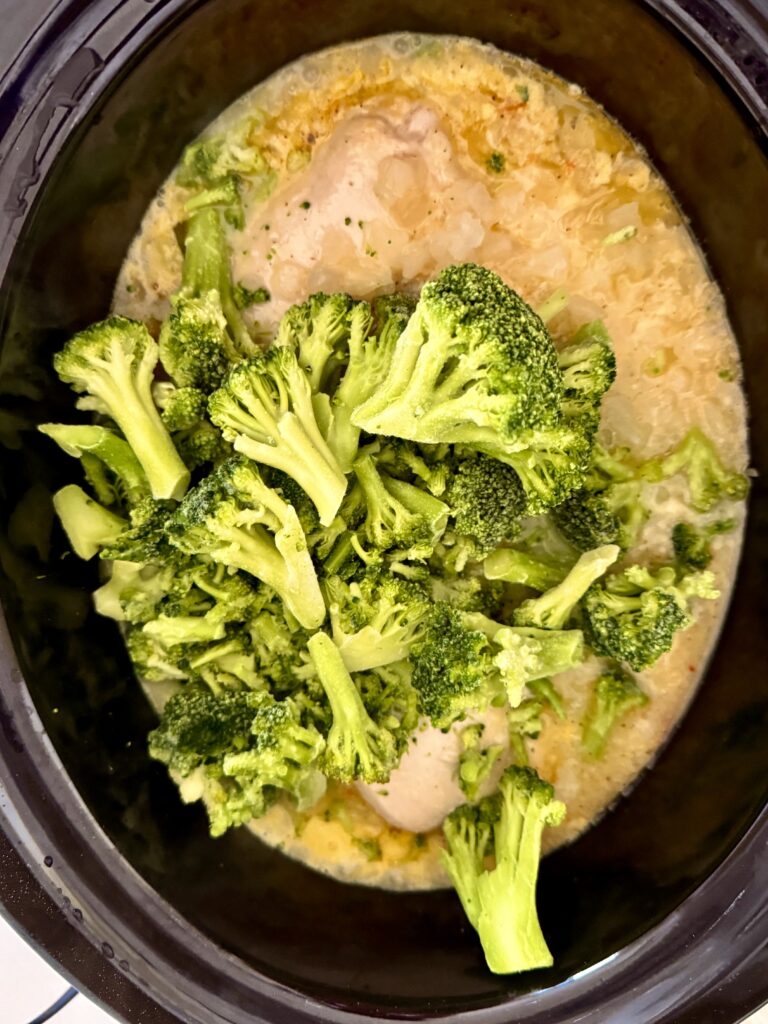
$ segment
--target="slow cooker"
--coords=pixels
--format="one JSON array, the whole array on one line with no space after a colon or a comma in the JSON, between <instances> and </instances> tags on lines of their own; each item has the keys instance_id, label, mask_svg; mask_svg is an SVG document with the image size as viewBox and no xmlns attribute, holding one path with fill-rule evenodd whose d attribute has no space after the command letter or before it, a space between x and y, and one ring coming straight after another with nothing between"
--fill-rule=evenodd
<instances>
[{"instance_id":1,"label":"slow cooker","mask_svg":"<svg viewBox=\"0 0 768 1024\"><path fill-rule=\"evenodd\" d=\"M131 1024L418 1020L546 1024L734 1024L768 998L768 660L766 653L768 554L768 232L768 12L764 0L523 0L391 0L387 5L335 0L0 0L0 458L0 598L0 900L5 914L75 983ZM68 460L34 432L35 423L66 418L71 398L51 372L50 357L68 334L105 314L117 268L148 202L188 140L238 95L288 61L326 45L397 29L473 36L534 59L582 85L643 143L676 194L725 294L745 365L755 475L742 565L727 620L700 693L656 763L595 829L542 863L541 914L557 966L512 978L491 976L453 893L393 894L339 884L269 850L243 829L211 841L199 810L182 807L162 768L149 762L143 742L153 717L134 681L113 623L96 617L89 603L97 569L68 557L52 515L51 493L69 479Z\"/></svg>"}]
</instances>

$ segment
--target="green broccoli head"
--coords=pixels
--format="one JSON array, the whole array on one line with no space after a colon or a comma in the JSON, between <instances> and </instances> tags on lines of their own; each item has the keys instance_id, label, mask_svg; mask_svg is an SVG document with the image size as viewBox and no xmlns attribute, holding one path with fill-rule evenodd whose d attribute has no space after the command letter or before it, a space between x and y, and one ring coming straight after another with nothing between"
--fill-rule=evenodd
<instances>
[{"instance_id":1,"label":"green broccoli head","mask_svg":"<svg viewBox=\"0 0 768 1024\"><path fill-rule=\"evenodd\" d=\"M239 359L229 334L227 321L223 313L218 290L210 290L198 296L185 296L183 287L181 294L174 299L172 311L162 326L159 338L160 359L166 371L179 388L195 388L205 394L217 389L231 364Z\"/></svg>"},{"instance_id":2,"label":"green broccoli head","mask_svg":"<svg viewBox=\"0 0 768 1024\"><path fill-rule=\"evenodd\" d=\"M170 542L186 554L206 556L223 565L249 573L277 592L291 613L308 629L317 628L325 617L325 608L305 537L294 509L265 484L255 464L244 458L235 456L221 465L189 493L166 523L165 530Z\"/></svg>"},{"instance_id":3,"label":"green broccoli head","mask_svg":"<svg viewBox=\"0 0 768 1024\"><path fill-rule=\"evenodd\" d=\"M365 517L360 529L368 545L379 552L391 552L393 557L407 559L426 559L430 557L447 524L448 508L443 502L415 486L380 472L372 456L364 453L355 462L353 468L365 502Z\"/></svg>"},{"instance_id":4,"label":"green broccoli head","mask_svg":"<svg viewBox=\"0 0 768 1024\"><path fill-rule=\"evenodd\" d=\"M713 557L707 533L686 522L679 522L672 529L672 541L675 558L678 565L685 570L705 570Z\"/></svg>"},{"instance_id":5,"label":"green broccoli head","mask_svg":"<svg viewBox=\"0 0 768 1024\"><path fill-rule=\"evenodd\" d=\"M276 338L276 345L289 348L297 353L298 363L307 375L313 393L324 391L348 360L353 347L362 346L371 324L371 311L367 303L354 301L348 294L338 293L330 295L321 292L312 295L304 302L290 307L281 319Z\"/></svg>"},{"instance_id":6,"label":"green broccoli head","mask_svg":"<svg viewBox=\"0 0 768 1024\"><path fill-rule=\"evenodd\" d=\"M421 585L380 569L366 571L360 578L346 582L337 577L326 579L324 583L333 637L349 672L364 672L408 658L411 647L421 636L432 608L432 602Z\"/></svg>"},{"instance_id":7,"label":"green broccoli head","mask_svg":"<svg viewBox=\"0 0 768 1024\"><path fill-rule=\"evenodd\" d=\"M562 376L549 332L534 311L494 273L471 263L447 268L423 288L413 315L398 339L387 376L373 395L359 405L352 417L353 424L371 433L390 435L426 443L462 443L477 447L485 443L516 442L522 430L555 426L562 395Z\"/></svg>"},{"instance_id":8,"label":"green broccoli head","mask_svg":"<svg viewBox=\"0 0 768 1024\"><path fill-rule=\"evenodd\" d=\"M632 709L643 707L649 702L648 696L642 691L633 678L626 673L617 669L600 676L595 682L591 702L582 725L582 745L589 756L595 759L602 758L609 738L619 720Z\"/></svg>"},{"instance_id":9,"label":"green broccoli head","mask_svg":"<svg viewBox=\"0 0 768 1024\"><path fill-rule=\"evenodd\" d=\"M208 812L212 835L220 835L230 826L242 824L266 811L281 790L288 793L302 806L313 803L322 792L324 780L315 766L323 748L323 739L314 727L302 725L296 708L290 700L278 702L266 692L225 692L215 695L204 687L188 684L167 703L159 725L149 736L150 755L168 766L172 772L184 780L196 772L198 787L182 784L182 793L202 798Z\"/></svg>"},{"instance_id":10,"label":"green broccoli head","mask_svg":"<svg viewBox=\"0 0 768 1024\"><path fill-rule=\"evenodd\" d=\"M449 815L443 825L447 848L443 855L443 863L451 878L470 922L477 931L490 969L497 974L514 973L549 966L553 961L539 924L535 900L542 834L545 826L560 824L565 816L565 805L555 800L552 786L541 779L532 769L513 766L506 769L500 781L499 792L475 805L463 805ZM486 859L492 855L496 864L491 870L486 867Z\"/></svg>"},{"instance_id":11,"label":"green broccoli head","mask_svg":"<svg viewBox=\"0 0 768 1024\"><path fill-rule=\"evenodd\" d=\"M209 398L210 419L223 431L225 439L233 443L236 450L293 478L310 497L317 508L322 525L329 526L335 517L346 491L346 479L322 435L315 416L309 379L299 364L295 351L288 347L274 347L262 355L256 356L233 367L221 388Z\"/></svg>"},{"instance_id":12,"label":"green broccoli head","mask_svg":"<svg viewBox=\"0 0 768 1024\"><path fill-rule=\"evenodd\" d=\"M558 362L563 374L564 402L563 408L568 416L583 414L592 415L597 426L602 397L614 381L616 373L616 360L610 338L601 320L583 325L576 333L569 344L558 353Z\"/></svg>"},{"instance_id":13,"label":"green broccoli head","mask_svg":"<svg viewBox=\"0 0 768 1024\"><path fill-rule=\"evenodd\" d=\"M465 615L446 604L439 604L434 607L422 638L412 647L413 684L418 693L421 709L437 728L445 729L468 713L487 709L491 703L503 698L499 672L495 670L490 642L484 632L469 625Z\"/></svg>"},{"instance_id":14,"label":"green broccoli head","mask_svg":"<svg viewBox=\"0 0 768 1024\"><path fill-rule=\"evenodd\" d=\"M592 454L592 463L583 486L552 511L554 522L569 542L581 550L586 551L604 544L617 544L625 551L633 545L648 515L642 501L642 489L641 472L623 448L609 451L596 444Z\"/></svg>"},{"instance_id":15,"label":"green broccoli head","mask_svg":"<svg viewBox=\"0 0 768 1024\"><path fill-rule=\"evenodd\" d=\"M145 473L154 497L180 499L188 486L190 474L178 454L155 406L152 395L153 373L158 360L158 347L144 325L123 317L114 316L89 327L72 337L54 359L54 366L61 379L85 397L78 402L79 407L107 415L117 424Z\"/></svg>"},{"instance_id":16,"label":"green broccoli head","mask_svg":"<svg viewBox=\"0 0 768 1024\"><path fill-rule=\"evenodd\" d=\"M446 500L450 507L456 533L471 540L474 545L474 557L480 558L497 548L501 542L514 536L526 507L526 497L518 476L513 469L503 463L482 454L474 454L461 459L457 464L446 495Z\"/></svg>"},{"instance_id":17,"label":"green broccoli head","mask_svg":"<svg viewBox=\"0 0 768 1024\"><path fill-rule=\"evenodd\" d=\"M591 586L581 603L587 641L595 652L625 662L637 671L647 668L672 647L676 633L690 625L692 620L688 607L691 596L713 599L719 595L713 587L711 573L692 574L678 578L674 569L666 567L654 574L638 566L634 566Z\"/></svg>"}]
</instances>

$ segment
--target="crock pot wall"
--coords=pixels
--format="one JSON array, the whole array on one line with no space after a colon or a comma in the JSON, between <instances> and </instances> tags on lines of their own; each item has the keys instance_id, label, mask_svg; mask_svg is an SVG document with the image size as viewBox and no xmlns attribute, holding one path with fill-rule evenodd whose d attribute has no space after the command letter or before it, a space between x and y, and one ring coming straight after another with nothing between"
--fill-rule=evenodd
<instances>
[{"instance_id":1,"label":"crock pot wall","mask_svg":"<svg viewBox=\"0 0 768 1024\"><path fill-rule=\"evenodd\" d=\"M561 980L619 948L674 908L721 860L765 801L768 757L763 738L768 720L768 684L759 646L766 558L766 494L757 481L745 563L728 626L700 697L656 769L596 831L546 862L542 872L542 916L557 960L554 971L516 979L493 979L484 971L475 940L451 895L394 897L337 885L263 849L246 833L211 842L195 809L183 810L159 767L147 764L142 743L152 718L138 693L112 624L90 614L88 597L97 571L67 556L51 515L50 492L72 477L75 464L24 428L32 421L71 419L71 394L53 380L48 363L67 333L104 314L117 268L147 202L188 139L228 102L288 59L343 39L403 28L474 35L528 55L581 83L646 144L692 218L728 299L756 395L766 379L764 297L766 262L768 167L736 112L686 50L636 5L615 0L516 4L392 4L372 10L365 4L231 2L218 0L189 10L183 22L155 42L101 103L63 155L27 221L4 297L4 347L0 361L5 517L0 551L5 609L30 691L63 762L94 814L128 860L193 924L261 971L318 997L406 1009L414 1000L463 1006L500 1001L510 993ZM765 466L766 412L758 397L753 403L754 464ZM99 61L83 51L81 73L99 81Z\"/></svg>"}]
</instances>

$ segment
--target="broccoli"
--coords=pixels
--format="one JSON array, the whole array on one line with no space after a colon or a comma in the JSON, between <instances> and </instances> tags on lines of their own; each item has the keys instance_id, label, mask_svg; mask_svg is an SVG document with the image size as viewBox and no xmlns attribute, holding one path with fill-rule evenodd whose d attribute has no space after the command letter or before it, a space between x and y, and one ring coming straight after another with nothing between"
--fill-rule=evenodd
<instances>
[{"instance_id":1,"label":"broccoli","mask_svg":"<svg viewBox=\"0 0 768 1024\"><path fill-rule=\"evenodd\" d=\"M563 721L566 717L566 711L565 704L561 695L554 683L550 679L545 678L531 681L527 685L528 690L533 694L534 698L538 700L542 703L542 707L548 705L557 718Z\"/></svg>"},{"instance_id":2,"label":"broccoli","mask_svg":"<svg viewBox=\"0 0 768 1024\"><path fill-rule=\"evenodd\" d=\"M706 512L722 500L743 500L748 494L748 480L743 474L727 470L723 465L712 442L700 429L694 427L669 455L651 460L644 465L642 472L645 479L654 482L682 473L686 474L692 508L698 512Z\"/></svg>"},{"instance_id":3,"label":"broccoli","mask_svg":"<svg viewBox=\"0 0 768 1024\"><path fill-rule=\"evenodd\" d=\"M526 738L537 739L543 727L542 715L544 708L544 702L540 699L534 697L523 700L517 707L509 709L508 714L509 736L510 747L516 764L523 766L529 766L529 760L527 747L525 742Z\"/></svg>"},{"instance_id":4,"label":"broccoli","mask_svg":"<svg viewBox=\"0 0 768 1024\"><path fill-rule=\"evenodd\" d=\"M494 667L491 645L485 633L469 624L465 615L446 604L438 604L432 611L422 637L412 648L413 684L418 693L421 709L438 729L446 729L470 712L484 710L503 699L503 690L498 671Z\"/></svg>"},{"instance_id":5,"label":"broccoli","mask_svg":"<svg viewBox=\"0 0 768 1024\"><path fill-rule=\"evenodd\" d=\"M243 824L266 811L281 789L301 801L308 793L318 793L316 763L323 748L323 739L314 728L300 725L297 711L290 700L278 702L266 693L230 692L214 695L204 687L188 684L165 705L159 726L149 736L150 755L168 766L172 773L181 779L182 796L202 798L209 815L212 836L221 835L228 827ZM192 786L183 781L191 777Z\"/></svg>"},{"instance_id":6,"label":"broccoli","mask_svg":"<svg viewBox=\"0 0 768 1024\"><path fill-rule=\"evenodd\" d=\"M443 502L413 485L379 472L372 457L365 453L355 461L353 469L366 503L365 519L360 529L368 543L378 551L394 551L404 558L425 559L431 555L447 524L448 508Z\"/></svg>"},{"instance_id":7,"label":"broccoli","mask_svg":"<svg viewBox=\"0 0 768 1024\"><path fill-rule=\"evenodd\" d=\"M326 775L343 782L360 779L366 782L385 782L398 761L397 743L392 731L385 726L379 725L368 714L359 690L345 666L338 648L327 634L318 631L308 642L308 650L332 710L332 724L326 738L326 745L321 764Z\"/></svg>"},{"instance_id":8,"label":"broccoli","mask_svg":"<svg viewBox=\"0 0 768 1024\"><path fill-rule=\"evenodd\" d=\"M484 725L475 723L462 729L460 735L462 750L459 760L458 771L458 785L470 802L474 802L478 796L479 790L489 777L497 760L503 751L503 747L499 745L480 746Z\"/></svg>"},{"instance_id":9,"label":"broccoli","mask_svg":"<svg viewBox=\"0 0 768 1024\"><path fill-rule=\"evenodd\" d=\"M192 387L176 387L167 382L155 386L154 392L165 425L171 432L174 445L189 469L193 470L207 463L218 463L231 454L231 446L224 441L221 434L207 419L207 396L203 391Z\"/></svg>"},{"instance_id":10,"label":"broccoli","mask_svg":"<svg viewBox=\"0 0 768 1024\"><path fill-rule=\"evenodd\" d=\"M263 482L257 467L246 459L234 456L216 469L189 493L166 523L166 535L173 545L188 555L204 555L221 564L247 572L261 580L278 593L288 609L306 629L318 628L325 616L325 606L303 532L294 509Z\"/></svg>"},{"instance_id":11,"label":"broccoli","mask_svg":"<svg viewBox=\"0 0 768 1024\"><path fill-rule=\"evenodd\" d=\"M712 552L708 537L708 531L699 530L691 524L686 522L679 522L672 529L672 543L676 562L684 570L699 570L706 569L712 559Z\"/></svg>"},{"instance_id":12,"label":"broccoli","mask_svg":"<svg viewBox=\"0 0 768 1024\"><path fill-rule=\"evenodd\" d=\"M567 416L587 415L596 430L599 420L599 412L601 399L613 382L616 374L616 360L611 341L602 322L596 321L582 326L576 333L569 344L558 353L558 362L563 374L564 399L562 408Z\"/></svg>"},{"instance_id":13,"label":"broccoli","mask_svg":"<svg viewBox=\"0 0 768 1024\"><path fill-rule=\"evenodd\" d=\"M145 498L131 508L129 514L130 521L122 532L105 546L101 556L105 559L135 562L144 564L171 565L179 566L183 559L179 552L169 543L165 533L165 526L169 517L176 507L171 501L156 501L151 498Z\"/></svg>"},{"instance_id":14,"label":"broccoli","mask_svg":"<svg viewBox=\"0 0 768 1024\"><path fill-rule=\"evenodd\" d=\"M649 698L628 674L618 669L599 676L595 683L590 707L582 724L582 745L589 756L594 759L602 758L608 740L618 720L630 710L648 705Z\"/></svg>"},{"instance_id":15,"label":"broccoli","mask_svg":"<svg viewBox=\"0 0 768 1024\"><path fill-rule=\"evenodd\" d=\"M535 904L535 893L542 835L545 825L560 825L565 815L565 806L554 798L553 787L539 778L532 769L510 766L502 775L498 794L486 798L476 805L463 805L447 816L443 827L448 849L443 853L443 863L451 878L470 922L477 931L490 969L498 975L552 966L553 960L541 931ZM495 866L491 869L486 868L486 857L494 856Z\"/></svg>"},{"instance_id":16,"label":"broccoli","mask_svg":"<svg viewBox=\"0 0 768 1024\"><path fill-rule=\"evenodd\" d=\"M593 452L593 464L585 479L583 486L552 511L554 522L569 542L582 551L587 551L604 544L617 544L624 551L633 545L647 517L647 511L641 502L641 488L640 471L630 463L624 450L609 452L597 445Z\"/></svg>"},{"instance_id":17,"label":"broccoli","mask_svg":"<svg viewBox=\"0 0 768 1024\"><path fill-rule=\"evenodd\" d=\"M578 666L584 659L584 638L582 632L576 629L565 630L502 626L474 613L466 616L475 627L486 632L492 642L495 652L493 663L499 674L505 689L508 703L513 708L520 704L525 686L532 682Z\"/></svg>"},{"instance_id":18,"label":"broccoli","mask_svg":"<svg viewBox=\"0 0 768 1024\"><path fill-rule=\"evenodd\" d=\"M158 615L144 625L144 631L168 648L183 643L208 643L224 639L227 635L227 626L232 623L242 623L248 619L261 602L259 591L240 574L227 574L223 566L201 567L191 573L191 579L181 594L169 595Z\"/></svg>"},{"instance_id":19,"label":"broccoli","mask_svg":"<svg viewBox=\"0 0 768 1024\"><path fill-rule=\"evenodd\" d=\"M351 357L353 350L360 352L371 324L371 312L368 303L354 301L349 295L338 293L330 295L321 292L312 295L304 302L290 307L283 316L278 328L275 344L296 352L299 365L306 373L313 393L324 391L332 381L338 370L346 364L348 348Z\"/></svg>"},{"instance_id":20,"label":"broccoli","mask_svg":"<svg viewBox=\"0 0 768 1024\"><path fill-rule=\"evenodd\" d=\"M93 425L70 425L47 423L38 426L38 430L55 441L66 454L81 459L88 455L95 457L109 470L114 479L114 487L109 490L130 505L149 495L149 485L144 471L127 442L105 427Z\"/></svg>"},{"instance_id":21,"label":"broccoli","mask_svg":"<svg viewBox=\"0 0 768 1024\"><path fill-rule=\"evenodd\" d=\"M581 604L587 642L595 652L626 663L636 671L647 668L671 648L677 631L687 628L692 620L688 610L689 598L696 596L706 599L714 599L719 595L712 585L712 573L697 573L678 577L673 567L664 567L655 574L633 565L622 573L607 577L605 581L594 583L587 592Z\"/></svg>"},{"instance_id":22,"label":"broccoli","mask_svg":"<svg viewBox=\"0 0 768 1024\"><path fill-rule=\"evenodd\" d=\"M447 446L421 446L421 450L411 442L395 438L388 438L384 444L379 443L375 454L377 464L383 467L391 475L423 487L435 497L443 497L451 477L451 466L445 459L443 449ZM373 446L369 446L368 450L373 452Z\"/></svg>"},{"instance_id":23,"label":"broccoli","mask_svg":"<svg viewBox=\"0 0 768 1024\"><path fill-rule=\"evenodd\" d=\"M332 398L332 417L328 437L329 444L345 472L350 472L357 453L361 429L352 422L353 412L358 405L372 394L385 378L390 366L394 347L414 308L415 302L407 296L397 294L373 301L373 324L370 307L362 303L356 304L350 317L350 328L346 340L348 358L344 374Z\"/></svg>"},{"instance_id":24,"label":"broccoli","mask_svg":"<svg viewBox=\"0 0 768 1024\"><path fill-rule=\"evenodd\" d=\"M315 417L309 380L299 365L294 349L275 347L232 368L222 387L209 399L209 412L214 423L222 429L225 439L234 443L235 450L291 476L310 497L319 511L321 525L330 526L346 492L346 479L323 437Z\"/></svg>"},{"instance_id":25,"label":"broccoli","mask_svg":"<svg viewBox=\"0 0 768 1024\"><path fill-rule=\"evenodd\" d=\"M154 404L151 389L158 353L157 345L143 324L114 315L76 334L54 358L54 366L61 379L86 396L78 401L78 407L106 414L117 424L146 474L154 498L182 498L189 483L190 474L177 452Z\"/></svg>"},{"instance_id":26,"label":"broccoli","mask_svg":"<svg viewBox=\"0 0 768 1024\"><path fill-rule=\"evenodd\" d=\"M349 672L361 672L406 659L412 645L422 634L432 604L421 585L384 572L375 570L366 572L358 581L344 582L337 577L326 579L324 585L333 637Z\"/></svg>"},{"instance_id":27,"label":"broccoli","mask_svg":"<svg viewBox=\"0 0 768 1024\"><path fill-rule=\"evenodd\" d=\"M233 289L233 295L235 303L238 309L242 310L252 306L269 302L271 298L269 291L264 287L257 287L252 289L241 283L237 283Z\"/></svg>"},{"instance_id":28,"label":"broccoli","mask_svg":"<svg viewBox=\"0 0 768 1024\"><path fill-rule=\"evenodd\" d=\"M542 592L558 585L564 579L565 571L561 566L535 557L513 548L500 548L488 556L483 563L483 571L486 579L491 581L502 580L509 583L521 585Z\"/></svg>"},{"instance_id":29,"label":"broccoli","mask_svg":"<svg viewBox=\"0 0 768 1024\"><path fill-rule=\"evenodd\" d=\"M169 650L139 627L131 626L124 633L126 649L136 674L140 680L152 683L156 682L165 683L170 682L181 683L189 679L190 673L187 663L188 648L184 645Z\"/></svg>"},{"instance_id":30,"label":"broccoli","mask_svg":"<svg viewBox=\"0 0 768 1024\"><path fill-rule=\"evenodd\" d=\"M352 417L353 424L373 434L384 434L427 443L461 443L473 446L516 444L525 429L554 427L558 421L563 382L553 343L542 321L495 273L471 263L447 268L423 288L413 315L397 340L387 376L375 392L358 406Z\"/></svg>"},{"instance_id":31,"label":"broccoli","mask_svg":"<svg viewBox=\"0 0 768 1024\"><path fill-rule=\"evenodd\" d=\"M564 579L554 587L537 598L526 600L514 610L513 622L519 626L531 626L548 629L562 629L573 614L575 608L588 589L617 560L620 550L617 545L606 545L582 555Z\"/></svg>"},{"instance_id":32,"label":"broccoli","mask_svg":"<svg viewBox=\"0 0 768 1024\"><path fill-rule=\"evenodd\" d=\"M504 540L513 536L526 506L526 497L516 473L505 464L482 454L475 454L459 460L446 495L454 522L455 532L461 537L469 538L473 549L471 557L480 558L492 551Z\"/></svg>"},{"instance_id":33,"label":"broccoli","mask_svg":"<svg viewBox=\"0 0 768 1024\"><path fill-rule=\"evenodd\" d=\"M153 565L148 565L122 560L113 560L110 569L110 578L93 593L94 607L98 614L121 622L142 623L155 617L158 607L174 584L174 569Z\"/></svg>"},{"instance_id":34,"label":"broccoli","mask_svg":"<svg viewBox=\"0 0 768 1024\"><path fill-rule=\"evenodd\" d=\"M127 522L106 509L90 497L78 485L67 485L53 495L53 505L74 552L81 558L87 560L93 557L103 548L116 541L128 526Z\"/></svg>"},{"instance_id":35,"label":"broccoli","mask_svg":"<svg viewBox=\"0 0 768 1024\"><path fill-rule=\"evenodd\" d=\"M233 630L222 641L214 643L208 642L199 646L185 645L181 648L164 648L173 654L180 649L184 665L189 671L190 678L202 680L214 694L218 695L226 691L247 689L261 691L265 689L266 684L256 667L255 655L252 649L249 633L243 628Z\"/></svg>"},{"instance_id":36,"label":"broccoli","mask_svg":"<svg viewBox=\"0 0 768 1024\"><path fill-rule=\"evenodd\" d=\"M371 718L380 726L390 731L394 737L398 758L404 752L418 723L419 717L418 695L412 684L412 672L410 663L406 660L378 666L372 671L358 675L357 680L363 702Z\"/></svg>"}]
</instances>

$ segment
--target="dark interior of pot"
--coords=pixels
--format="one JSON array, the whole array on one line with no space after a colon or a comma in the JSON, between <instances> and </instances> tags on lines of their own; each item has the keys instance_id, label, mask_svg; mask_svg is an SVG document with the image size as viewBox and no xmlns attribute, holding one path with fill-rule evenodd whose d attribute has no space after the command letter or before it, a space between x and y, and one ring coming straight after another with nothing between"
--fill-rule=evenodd
<instances>
[{"instance_id":1,"label":"dark interior of pot","mask_svg":"<svg viewBox=\"0 0 768 1024\"><path fill-rule=\"evenodd\" d=\"M181 806L162 769L147 760L144 739L153 717L134 681L115 626L89 610L98 568L66 555L64 539L53 518L50 493L70 479L71 462L30 429L35 422L70 418L70 394L53 378L49 360L68 333L105 314L118 265L150 199L188 140L235 97L288 60L337 41L398 29L471 35L532 57L582 85L643 142L681 200L726 295L745 364L752 409L753 465L767 467L768 408L760 396L768 379L768 327L761 315L768 256L768 165L734 104L671 31L629 0L540 0L471 4L434 0L371 5L353 0L217 0L197 6L163 32L93 109L59 160L26 224L5 298L4 344L0 364L3 513L0 552L3 604L29 689L57 751L89 808L124 856L181 915L224 948L272 978L322 1000L402 1013L496 1004L513 993L556 984L619 949L674 909L724 858L764 804L768 782L768 680L762 652L768 531L768 493L760 476L754 482L745 558L721 642L695 704L654 768L602 823L571 847L546 859L541 872L541 915L557 964L551 971L511 978L492 978L453 893L398 895L341 885L267 850L244 830L214 841L208 838L202 812Z\"/></svg>"}]
</instances>

